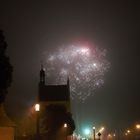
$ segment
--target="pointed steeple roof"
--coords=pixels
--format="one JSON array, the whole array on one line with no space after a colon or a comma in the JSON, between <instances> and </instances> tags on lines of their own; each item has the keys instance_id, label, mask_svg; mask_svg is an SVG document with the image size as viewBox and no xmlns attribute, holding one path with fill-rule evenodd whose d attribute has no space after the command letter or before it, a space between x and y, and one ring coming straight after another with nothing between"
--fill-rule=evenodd
<instances>
[{"instance_id":1,"label":"pointed steeple roof","mask_svg":"<svg viewBox=\"0 0 140 140\"><path fill-rule=\"evenodd\" d=\"M45 84L45 70L43 66L43 64L41 64L40 77L40 84Z\"/></svg>"}]
</instances>

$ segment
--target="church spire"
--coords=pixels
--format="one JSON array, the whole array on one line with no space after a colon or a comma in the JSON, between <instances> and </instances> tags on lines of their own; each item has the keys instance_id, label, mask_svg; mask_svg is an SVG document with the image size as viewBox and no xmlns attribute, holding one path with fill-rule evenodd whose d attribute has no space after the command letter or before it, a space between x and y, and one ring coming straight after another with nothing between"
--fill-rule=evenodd
<instances>
[{"instance_id":1,"label":"church spire","mask_svg":"<svg viewBox=\"0 0 140 140\"><path fill-rule=\"evenodd\" d=\"M67 77L67 85L69 96L70 98L70 84L69 77Z\"/></svg>"},{"instance_id":2,"label":"church spire","mask_svg":"<svg viewBox=\"0 0 140 140\"><path fill-rule=\"evenodd\" d=\"M40 77L40 83L41 85L45 85L45 70L43 66L43 64L41 64Z\"/></svg>"},{"instance_id":3,"label":"church spire","mask_svg":"<svg viewBox=\"0 0 140 140\"><path fill-rule=\"evenodd\" d=\"M67 77L67 86L69 86L69 77Z\"/></svg>"}]
</instances>

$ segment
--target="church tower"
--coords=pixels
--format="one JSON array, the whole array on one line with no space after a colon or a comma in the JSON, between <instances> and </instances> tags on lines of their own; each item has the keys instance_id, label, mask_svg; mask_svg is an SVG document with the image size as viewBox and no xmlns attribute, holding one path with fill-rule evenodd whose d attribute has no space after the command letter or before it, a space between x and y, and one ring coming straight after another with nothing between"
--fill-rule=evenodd
<instances>
[{"instance_id":1,"label":"church tower","mask_svg":"<svg viewBox=\"0 0 140 140\"><path fill-rule=\"evenodd\" d=\"M44 67L42 66L44 65L41 65L40 76L39 87L38 100L41 105L42 103L42 108L45 108L45 106L47 107L49 105L53 104L57 105L61 105L65 106L66 110L69 112L71 112L70 97L70 91L69 76L67 79L67 83L62 85L46 85L45 80L46 76Z\"/></svg>"}]
</instances>

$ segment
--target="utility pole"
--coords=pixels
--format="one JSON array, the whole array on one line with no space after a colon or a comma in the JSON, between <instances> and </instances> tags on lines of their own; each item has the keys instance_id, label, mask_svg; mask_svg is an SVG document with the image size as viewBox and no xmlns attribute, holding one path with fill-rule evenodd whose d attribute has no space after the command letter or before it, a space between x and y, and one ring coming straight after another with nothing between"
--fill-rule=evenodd
<instances>
[{"instance_id":1,"label":"utility pole","mask_svg":"<svg viewBox=\"0 0 140 140\"><path fill-rule=\"evenodd\" d=\"M93 140L96 140L95 135L95 127L93 127Z\"/></svg>"}]
</instances>

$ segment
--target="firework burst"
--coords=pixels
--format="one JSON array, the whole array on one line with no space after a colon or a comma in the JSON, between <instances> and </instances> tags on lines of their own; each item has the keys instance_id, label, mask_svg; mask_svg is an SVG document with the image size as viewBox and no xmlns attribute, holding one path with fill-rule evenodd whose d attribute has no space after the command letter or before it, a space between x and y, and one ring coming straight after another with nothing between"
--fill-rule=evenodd
<instances>
[{"instance_id":1,"label":"firework burst","mask_svg":"<svg viewBox=\"0 0 140 140\"><path fill-rule=\"evenodd\" d=\"M66 83L66 80L68 76L70 80L70 86L72 100L74 98L76 98L84 101L86 98L94 93L96 88L98 88L104 84L104 74L107 72L110 65L109 63L106 59L106 50L104 49L100 49L100 51L98 47L90 47L78 45L70 45L66 47L62 47L54 51L45 54L45 58L47 56L46 60L47 70L46 68L47 74L47 83L52 84L62 84Z\"/></svg>"}]
</instances>

